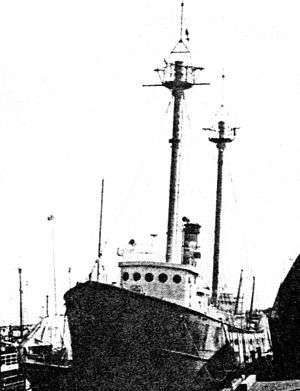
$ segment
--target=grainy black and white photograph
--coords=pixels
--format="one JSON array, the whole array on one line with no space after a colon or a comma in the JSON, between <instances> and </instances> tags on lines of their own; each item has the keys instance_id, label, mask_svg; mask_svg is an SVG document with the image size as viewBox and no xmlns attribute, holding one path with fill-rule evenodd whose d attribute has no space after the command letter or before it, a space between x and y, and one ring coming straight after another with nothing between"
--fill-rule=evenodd
<instances>
[{"instance_id":1,"label":"grainy black and white photograph","mask_svg":"<svg viewBox=\"0 0 300 391\"><path fill-rule=\"evenodd\" d=\"M299 2L276 0L163 0L100 1L94 0L1 0L0 9L0 391L294 391L300 389L300 245L298 228L300 220L300 57L298 48L300 43Z\"/></svg>"}]
</instances>

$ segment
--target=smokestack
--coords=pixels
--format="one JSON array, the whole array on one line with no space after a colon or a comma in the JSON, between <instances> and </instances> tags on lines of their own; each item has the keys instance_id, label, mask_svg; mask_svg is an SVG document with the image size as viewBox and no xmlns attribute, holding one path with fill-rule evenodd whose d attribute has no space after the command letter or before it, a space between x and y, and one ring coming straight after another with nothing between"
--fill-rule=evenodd
<instances>
[{"instance_id":1,"label":"smokestack","mask_svg":"<svg viewBox=\"0 0 300 391\"><path fill-rule=\"evenodd\" d=\"M197 259L200 259L201 255L199 251L198 240L198 234L199 236L201 226L198 224L190 223L188 219L184 217L183 219L184 224L183 233L182 256L182 264L188 265L197 266Z\"/></svg>"}]
</instances>

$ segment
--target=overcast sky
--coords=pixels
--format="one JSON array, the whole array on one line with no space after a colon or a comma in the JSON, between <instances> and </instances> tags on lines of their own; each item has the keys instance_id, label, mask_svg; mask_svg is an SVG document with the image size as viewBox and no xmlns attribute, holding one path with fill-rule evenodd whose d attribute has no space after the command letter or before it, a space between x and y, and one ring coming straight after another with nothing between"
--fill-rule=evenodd
<instances>
[{"instance_id":1,"label":"overcast sky","mask_svg":"<svg viewBox=\"0 0 300 391\"><path fill-rule=\"evenodd\" d=\"M157 246L164 248L167 217L171 123L170 92L161 88L142 88L143 83L158 82L153 69L162 64L178 39L180 0L135 0L129 1L11 0L0 2L0 258L0 319L3 323L18 320L18 266L23 268L25 321L33 321L43 314L46 293L53 304L51 257L51 222L46 221L49 214L55 215L55 249L60 312L64 311L62 295L68 288L68 268L72 267L72 283L85 280L96 259L101 177L105 177L105 191L103 233L105 244L103 257L107 271L116 273L116 248L135 238L138 243L150 244L150 233L158 233ZM236 292L240 269L245 268L244 294L249 298L251 277L255 273L257 280L256 305L262 307L272 305L280 282L300 250L298 227L300 216L299 108L300 104L299 5L297 1L221 0L199 1L186 0L185 24L190 32L190 45L194 65L204 66L200 81L212 83L210 87L195 87L186 93L181 214L202 225L200 241L202 254L200 271L210 281L212 263L217 151L200 128L214 125L216 109L221 102L220 74L226 71L225 102L229 114L226 120L230 125L240 127L236 140L227 149L225 155L223 223L221 237L221 284Z\"/></svg>"}]
</instances>

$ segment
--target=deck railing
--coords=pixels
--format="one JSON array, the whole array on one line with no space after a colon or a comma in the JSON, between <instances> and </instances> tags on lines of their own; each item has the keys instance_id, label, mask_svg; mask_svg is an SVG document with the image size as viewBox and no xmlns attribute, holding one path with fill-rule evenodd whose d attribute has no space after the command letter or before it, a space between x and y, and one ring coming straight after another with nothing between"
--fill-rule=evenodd
<instances>
[{"instance_id":1,"label":"deck railing","mask_svg":"<svg viewBox=\"0 0 300 391\"><path fill-rule=\"evenodd\" d=\"M6 368L2 368L2 366L9 366L13 365L18 364L18 354L16 353L8 353L6 354L2 354L1 357L1 366L2 370Z\"/></svg>"}]
</instances>

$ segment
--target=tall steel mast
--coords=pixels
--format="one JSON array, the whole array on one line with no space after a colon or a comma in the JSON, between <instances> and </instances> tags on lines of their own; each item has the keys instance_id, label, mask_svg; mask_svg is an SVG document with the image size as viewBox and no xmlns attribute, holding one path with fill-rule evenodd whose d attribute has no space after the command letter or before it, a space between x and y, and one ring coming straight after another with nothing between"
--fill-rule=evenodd
<instances>
[{"instance_id":1,"label":"tall steel mast","mask_svg":"<svg viewBox=\"0 0 300 391\"><path fill-rule=\"evenodd\" d=\"M19 318L20 336L21 341L23 338L23 298L22 279L22 269L20 268L18 268L19 280Z\"/></svg>"},{"instance_id":2,"label":"tall steel mast","mask_svg":"<svg viewBox=\"0 0 300 391\"><path fill-rule=\"evenodd\" d=\"M169 194L168 221L167 230L167 237L166 260L168 262L173 262L173 255L176 237L177 225L177 216L179 189L179 168L181 133L181 121L182 101L184 97L184 90L192 87L193 85L188 82L184 76L184 65L182 61L175 61L174 68L174 80L163 83L166 88L170 89L174 98L173 117L173 122L172 137L169 141L171 145L171 158L170 171Z\"/></svg>"},{"instance_id":3,"label":"tall steel mast","mask_svg":"<svg viewBox=\"0 0 300 391\"><path fill-rule=\"evenodd\" d=\"M239 282L237 294L236 299L234 313L236 316L238 313L240 300L241 294L241 290L243 278L243 269L241 269Z\"/></svg>"},{"instance_id":4,"label":"tall steel mast","mask_svg":"<svg viewBox=\"0 0 300 391\"><path fill-rule=\"evenodd\" d=\"M214 238L213 270L212 287L212 304L217 305L218 290L219 268L220 241L221 219L222 195L223 173L223 154L227 143L232 142L234 138L235 134L236 128L225 128L225 122L221 120L218 123L218 130L213 129L209 128L204 129L218 133L218 137L209 137L209 140L214 143L215 143L218 150L218 159L217 178L216 201L215 223ZM221 105L221 109L225 106Z\"/></svg>"},{"instance_id":5,"label":"tall steel mast","mask_svg":"<svg viewBox=\"0 0 300 391\"><path fill-rule=\"evenodd\" d=\"M252 316L253 312L254 297L255 291L255 276L253 276L252 290L251 301L249 313L249 317Z\"/></svg>"},{"instance_id":6,"label":"tall steel mast","mask_svg":"<svg viewBox=\"0 0 300 391\"><path fill-rule=\"evenodd\" d=\"M169 195L168 219L167 232L166 262L174 262L175 258L174 247L176 243L177 221L177 214L179 194L179 173L180 153L181 131L182 123L181 119L182 109L182 102L184 98L184 91L196 85L209 85L209 83L196 83L197 73L205 68L199 67L195 67L186 63L180 59L173 62L169 62L165 60L165 66L161 69L155 69L159 76L161 84L143 85L146 86L162 86L168 88L171 92L174 99L173 114L173 120L172 137L169 141L171 145L171 157L170 172ZM171 53L172 58L175 55L180 58L190 56L190 52L185 41L189 41L189 34L187 30L185 32L185 39L183 39L183 13L184 1L181 4L180 29L180 38Z\"/></svg>"},{"instance_id":7,"label":"tall steel mast","mask_svg":"<svg viewBox=\"0 0 300 391\"><path fill-rule=\"evenodd\" d=\"M49 295L46 295L46 317L49 317Z\"/></svg>"},{"instance_id":8,"label":"tall steel mast","mask_svg":"<svg viewBox=\"0 0 300 391\"><path fill-rule=\"evenodd\" d=\"M97 252L98 257L96 263L97 261L97 280L99 283L100 275L100 262L102 255L102 234L103 214L103 210L104 190L104 179L102 179L101 186L101 197L100 216L99 227L98 246L98 254Z\"/></svg>"}]
</instances>

